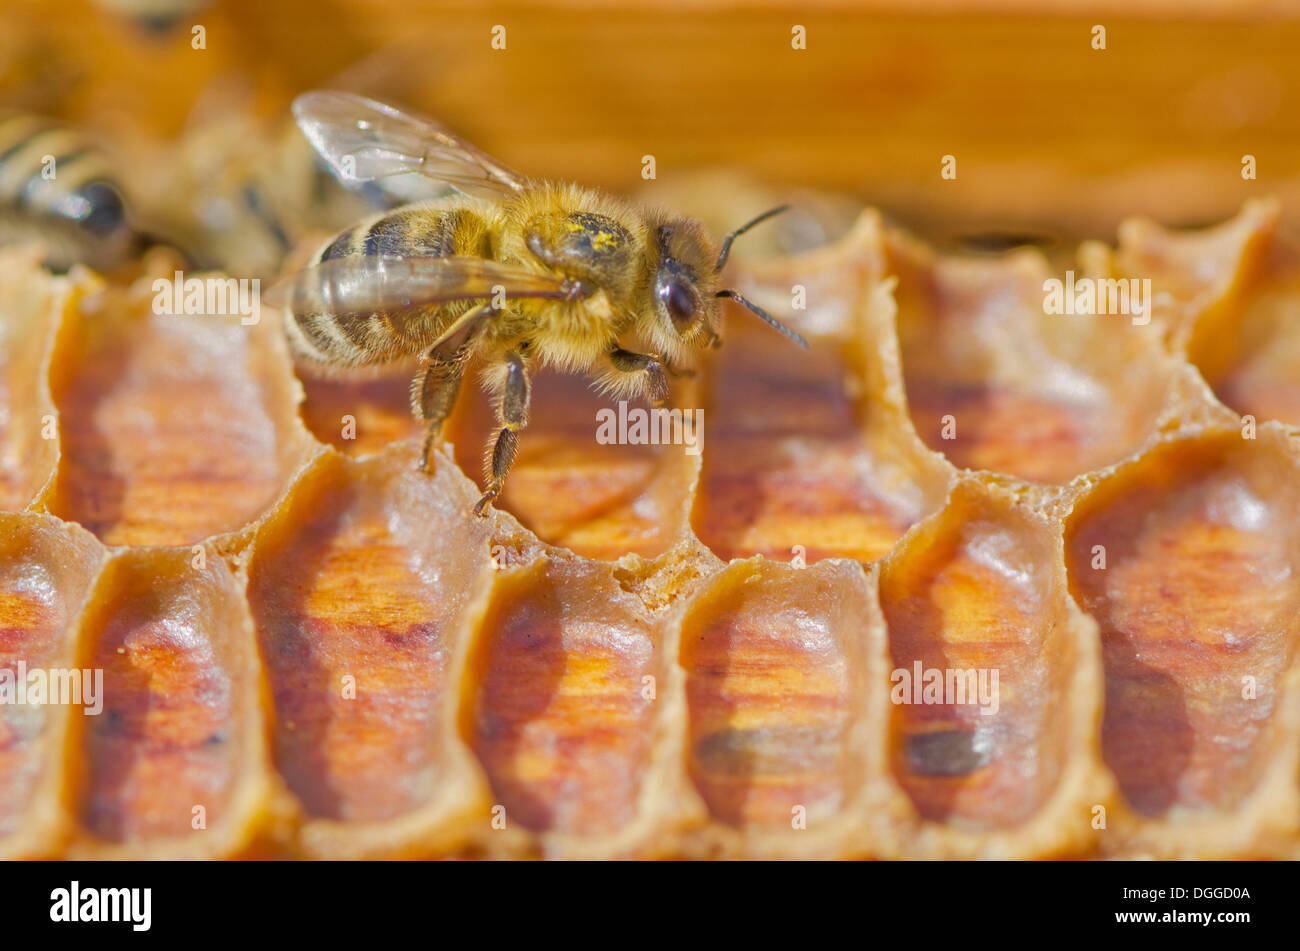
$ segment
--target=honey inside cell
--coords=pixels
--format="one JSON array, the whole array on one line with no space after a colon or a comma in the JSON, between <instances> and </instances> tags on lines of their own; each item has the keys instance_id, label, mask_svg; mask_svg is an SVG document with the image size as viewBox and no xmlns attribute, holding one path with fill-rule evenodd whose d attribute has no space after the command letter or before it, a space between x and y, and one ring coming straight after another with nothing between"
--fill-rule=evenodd
<instances>
[{"instance_id":1,"label":"honey inside cell","mask_svg":"<svg viewBox=\"0 0 1300 951\"><path fill-rule=\"evenodd\" d=\"M1250 792L1269 758L1276 753L1269 729L1282 674L1294 660L1300 629L1300 590L1295 579L1300 553L1295 539L1297 468L1276 431L1269 430L1256 442L1231 432L1168 444L1122 468L1080 502L1066 530L1070 583L1076 598L1100 623L1106 679L1103 754L1128 801L1144 816L1165 816L1177 810L1231 809Z\"/></svg>"},{"instance_id":2,"label":"honey inside cell","mask_svg":"<svg viewBox=\"0 0 1300 951\"><path fill-rule=\"evenodd\" d=\"M661 631L640 600L622 591L607 567L581 563L544 561L502 577L483 626L474 675L470 730L473 748L489 777L494 795L509 817L533 831L592 836L622 831L636 818L642 781L649 763L657 683L663 683Z\"/></svg>"},{"instance_id":3,"label":"honey inside cell","mask_svg":"<svg viewBox=\"0 0 1300 951\"><path fill-rule=\"evenodd\" d=\"M805 807L809 829L833 819L845 809L863 781L862 751L853 743L854 727L863 717L866 630L873 623L861 568L841 562L828 562L803 570L749 561L735 564L716 578L683 623L680 661L687 674L689 773L714 818L729 825L789 830L794 808Z\"/></svg>"},{"instance_id":4,"label":"honey inside cell","mask_svg":"<svg viewBox=\"0 0 1300 951\"><path fill-rule=\"evenodd\" d=\"M85 718L82 738L85 767L79 814L85 829L96 841L118 843L155 839L206 838L208 829L230 820L257 724L248 717L259 684L250 677L252 644L247 612L234 577L221 560L212 555L203 569L194 569L189 550L124 552L109 563L96 586L93 606L84 622L88 667L103 671L103 710ZM194 826L197 806L203 808L204 826Z\"/></svg>"},{"instance_id":5,"label":"honey inside cell","mask_svg":"<svg viewBox=\"0 0 1300 951\"><path fill-rule=\"evenodd\" d=\"M398 448L357 463L329 453L295 487L288 504L262 530L250 568L249 595L275 708L274 754L277 767L310 818L379 822L402 816L432 801L448 774L447 748L456 684L449 680L462 614L489 568L486 524L469 515L472 498L444 456L434 477L415 470L413 451Z\"/></svg>"},{"instance_id":6,"label":"honey inside cell","mask_svg":"<svg viewBox=\"0 0 1300 951\"><path fill-rule=\"evenodd\" d=\"M1002 499L988 499L968 483L961 484L943 513L922 526L882 566L880 594L889 634L895 775L923 817L977 829L1011 828L1028 820L1055 790L1066 757L1067 725L1060 699L1067 693L1074 651L1066 635L1067 606L1059 576L1059 558L1049 528Z\"/></svg>"},{"instance_id":7,"label":"honey inside cell","mask_svg":"<svg viewBox=\"0 0 1300 951\"><path fill-rule=\"evenodd\" d=\"M729 337L712 362L706 384L704 465L692 519L697 536L722 559L760 554L787 562L801 552L806 563L833 556L872 560L882 557L922 513L917 483L924 485L930 477L919 464L886 458L867 433L873 427L874 395L863 395L843 346L828 338L814 338L811 351L804 354L767 327L750 325L740 315L728 321Z\"/></svg>"},{"instance_id":8,"label":"honey inside cell","mask_svg":"<svg viewBox=\"0 0 1300 951\"><path fill-rule=\"evenodd\" d=\"M49 509L56 515L83 524L107 543L119 545L193 544L215 534L239 530L270 506L303 459L309 445L297 420L285 353L269 314L256 326L241 325L241 318L205 315L159 316L151 312L152 295L145 292L108 289L84 299L62 326L54 355L53 386L63 455Z\"/></svg>"},{"instance_id":9,"label":"honey inside cell","mask_svg":"<svg viewBox=\"0 0 1300 951\"><path fill-rule=\"evenodd\" d=\"M979 258L938 256L893 232L889 235L890 273L898 273L898 333L908 403L914 425L926 445L963 467L1013 475L1032 483L1057 484L1125 457L1152 433L1164 404L1172 363L1159 352L1156 331L1149 323L1151 302L1144 301L1145 313L1112 313L1109 292L1098 313L1048 313L1044 282L1059 279L1063 295L1076 279L1051 274L1042 255L1029 251ZM1130 296L1126 284L1124 297L1116 290L1115 309L1135 309L1142 291ZM1080 273L1079 280L1096 281L1102 276Z\"/></svg>"},{"instance_id":10,"label":"honey inside cell","mask_svg":"<svg viewBox=\"0 0 1300 951\"><path fill-rule=\"evenodd\" d=\"M509 512L545 542L565 547L582 556L611 561L630 553L652 558L668 550L684 534L690 484L698 457L688 454L684 429L679 444L640 442L665 435L661 427L647 425L643 434L619 424L620 402L595 392L587 375L542 371L532 375L529 425L520 433L518 453L496 507ZM447 433L462 471L484 486L483 467L499 426L490 400L467 372ZM688 381L679 380L674 388L674 408L687 413L696 407ZM643 400L628 400L625 405L626 414L646 413L648 406ZM666 436L672 440L675 432L670 425Z\"/></svg>"},{"instance_id":11,"label":"honey inside cell","mask_svg":"<svg viewBox=\"0 0 1300 951\"><path fill-rule=\"evenodd\" d=\"M315 438L349 455L363 455L381 452L392 443L405 439L422 438L425 427L412 413L410 399L411 380L416 371L412 367L399 370L385 368L382 372L360 376L330 376L299 369L298 374L306 393L301 412L304 424Z\"/></svg>"}]
</instances>

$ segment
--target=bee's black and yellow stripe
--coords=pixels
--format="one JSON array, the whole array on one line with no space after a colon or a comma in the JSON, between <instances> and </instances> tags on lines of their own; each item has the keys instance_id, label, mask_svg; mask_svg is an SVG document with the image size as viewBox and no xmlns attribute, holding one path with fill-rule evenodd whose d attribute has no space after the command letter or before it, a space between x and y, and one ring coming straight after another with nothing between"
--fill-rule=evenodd
<instances>
[{"instance_id":1,"label":"bee's black and yellow stripe","mask_svg":"<svg viewBox=\"0 0 1300 951\"><path fill-rule=\"evenodd\" d=\"M39 117L17 114L0 117L0 216L10 233L27 230L36 235L49 235L62 247L71 236L92 261L103 250L129 236L130 228L121 189L112 177L108 158L72 129Z\"/></svg>"},{"instance_id":2,"label":"bee's black and yellow stripe","mask_svg":"<svg viewBox=\"0 0 1300 951\"><path fill-rule=\"evenodd\" d=\"M302 356L318 362L353 366L382 362L421 352L451 320L470 306L464 302L392 314L345 315L325 313L295 313L286 325L290 342ZM340 258L360 256L403 257L491 256L491 241L486 220L473 209L434 202L406 206L369 219L341 232L322 247L309 262L309 267Z\"/></svg>"}]
</instances>

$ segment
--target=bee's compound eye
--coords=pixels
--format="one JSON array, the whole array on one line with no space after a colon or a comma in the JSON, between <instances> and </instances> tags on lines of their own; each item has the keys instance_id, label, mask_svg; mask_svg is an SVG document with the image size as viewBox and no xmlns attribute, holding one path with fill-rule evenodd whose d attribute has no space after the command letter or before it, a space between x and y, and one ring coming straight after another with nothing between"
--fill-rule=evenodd
<instances>
[{"instance_id":1,"label":"bee's compound eye","mask_svg":"<svg viewBox=\"0 0 1300 951\"><path fill-rule=\"evenodd\" d=\"M121 195L114 186L105 182L95 181L83 186L72 195L74 205L71 216L90 232L101 237L105 237L124 227L126 219L125 207Z\"/></svg>"},{"instance_id":2,"label":"bee's compound eye","mask_svg":"<svg viewBox=\"0 0 1300 951\"><path fill-rule=\"evenodd\" d=\"M660 296L670 317L680 331L693 322L698 308L696 296L693 290L680 280L670 280L661 285Z\"/></svg>"}]
</instances>

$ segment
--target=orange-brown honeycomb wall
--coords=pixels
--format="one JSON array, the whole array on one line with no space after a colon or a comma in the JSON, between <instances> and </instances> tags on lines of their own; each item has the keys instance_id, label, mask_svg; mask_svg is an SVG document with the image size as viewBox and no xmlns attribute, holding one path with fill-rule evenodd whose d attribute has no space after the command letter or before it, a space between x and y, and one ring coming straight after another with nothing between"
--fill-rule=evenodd
<instances>
[{"instance_id":1,"label":"orange-brown honeycomb wall","mask_svg":"<svg viewBox=\"0 0 1300 951\"><path fill-rule=\"evenodd\" d=\"M611 405L576 378L540 375L518 463L499 506L483 520L472 515L492 407L467 385L430 475L415 470L422 428L408 414L409 366L361 380L320 378L293 366L271 311L254 327L230 318L154 314L152 280L172 270L146 258L134 284L43 273L27 248L0 253L0 673L36 666L102 670L104 708L97 717L67 705L0 705L0 856L928 857L1293 856L1300 852L1300 668L1297 664L1297 364L1300 263L1276 205L1256 201L1225 225L1190 234L1132 221L1114 249L1089 241L1069 263L1025 251L973 258L934 253L868 210L842 239L799 255L737 260L731 279L810 338L805 355L738 308L728 310L725 346L673 385L676 405L705 411L701 448L599 444L596 412ZM1066 267L1082 278L1151 280L1150 320L1046 314L1042 286ZM900 675L922 668L998 671L996 713L953 702L897 704Z\"/></svg>"}]
</instances>

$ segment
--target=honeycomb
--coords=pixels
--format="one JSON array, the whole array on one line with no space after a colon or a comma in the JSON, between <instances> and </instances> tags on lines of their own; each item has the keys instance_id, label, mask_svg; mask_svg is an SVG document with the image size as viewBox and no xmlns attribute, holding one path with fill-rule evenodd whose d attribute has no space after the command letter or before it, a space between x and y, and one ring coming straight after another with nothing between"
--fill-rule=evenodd
<instances>
[{"instance_id":1,"label":"honeycomb","mask_svg":"<svg viewBox=\"0 0 1300 951\"><path fill-rule=\"evenodd\" d=\"M275 319L155 316L150 282L171 268L148 260L135 283L110 283L82 269L54 278L28 248L0 252L0 500L0 667L102 669L102 712L55 704L0 706L0 855L7 857L786 857L795 858L1300 857L1300 535L1300 261L1272 203L1260 200L1223 225L1188 233L1130 220L1113 247L1088 241L1067 265L1089 279L1150 279L1149 318L1046 314L1043 283L1061 270L1032 248L991 255L941 254L866 210L842 239L805 253L746 261L735 281L780 313L802 292L794 323L813 343L806 356L742 313L729 318L725 346L674 385L674 405L704 409L701 453L675 445L604 445L594 438L597 411L609 405L579 377L539 376L518 461L497 508L482 520L471 515L491 411L476 391L463 394L431 476L415 470L421 432L408 413L406 371L355 379L318 379L294 368ZM996 712L961 702L895 703L897 673L939 668L998 672Z\"/></svg>"}]
</instances>

